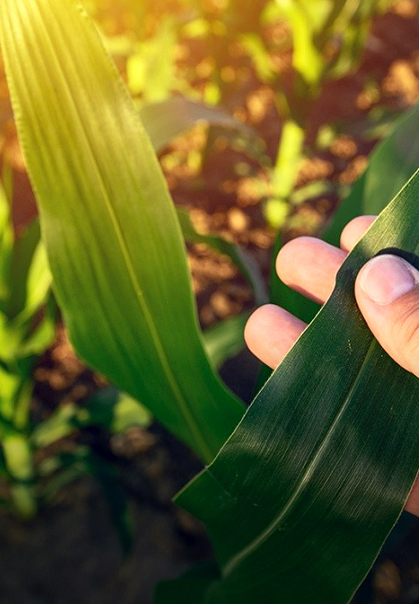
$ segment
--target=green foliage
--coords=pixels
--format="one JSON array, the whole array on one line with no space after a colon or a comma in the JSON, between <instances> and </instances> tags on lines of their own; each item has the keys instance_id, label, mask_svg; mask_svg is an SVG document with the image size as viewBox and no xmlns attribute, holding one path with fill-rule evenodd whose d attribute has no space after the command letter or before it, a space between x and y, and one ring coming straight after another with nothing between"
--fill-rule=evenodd
<instances>
[{"instance_id":1,"label":"green foliage","mask_svg":"<svg viewBox=\"0 0 419 604\"><path fill-rule=\"evenodd\" d=\"M95 31L78 1L34 0L22 6L20 0L3 0L0 9L1 40L21 143L40 208L42 230L54 279L54 287L74 345L81 357L138 400L210 464L176 499L206 523L218 561L191 571L179 583L161 587L156 600L212 604L268 602L347 603L374 560L403 507L414 480L419 462L417 435L419 386L417 379L393 363L372 337L357 309L353 294L354 278L366 260L390 246L414 261L419 251L419 240L412 217L418 214L419 172L415 173L346 260L339 273L333 295L260 392L246 413L238 400L224 388L214 369L227 345L236 349L243 316L205 335L207 351L197 321L179 218L186 239L206 244L234 258L260 293L253 269L238 249L216 236L196 234L186 214L176 214L149 139L140 122L137 109L125 91ZM343 20L351 4L322 2L320 12L313 15L311 3L276 2L293 24L295 66L298 85L286 102L288 113L283 133L292 141L292 151L282 140L276 168L289 171L286 190L277 193L283 201L292 187L303 142L304 121L300 102L314 99L328 70L323 52L331 34ZM118 430L148 419L142 408L129 397L107 403L94 401L83 410L69 405L33 433L33 443L42 446L94 422ZM57 486L65 472L74 477L81 468L99 476L125 544L129 539L125 500L113 488L114 473L91 452L79 448L73 455L48 460L42 471L55 475ZM33 477L27 442L19 431L3 439L4 467L16 477L15 499L23 510L29 503L25 483ZM402 185L413 169L402 145L393 145L397 132L380 156L380 165L398 158L403 166ZM364 179L352 195L363 193L366 202L381 189ZM223 27L207 14L206 25L214 40ZM248 33L247 19L237 19L233 32ZM33 308L18 291L12 306ZM369 4L370 12L358 11L368 25L375 5ZM170 86L165 82L154 98L160 101ZM14 421L5 412L4 429Z\"/></svg>"},{"instance_id":2,"label":"green foliage","mask_svg":"<svg viewBox=\"0 0 419 604\"><path fill-rule=\"evenodd\" d=\"M136 401L112 389L101 391L83 407L72 404L60 408L47 419L34 421L31 415L34 365L38 358L51 344L55 336L56 307L51 297L51 276L43 244L40 240L40 228L37 220L31 223L19 237L15 238L11 218L10 204L2 186L0 186L1 241L0 254L1 277L0 320L0 429L1 454L0 463L1 476L8 486L9 498L4 504L22 516L30 518L35 514L40 503L47 501L58 485L62 486L82 473L93 473L101 483L107 475L105 493L110 494L108 486L112 481L114 495L122 496L113 467L104 468L103 463L91 450L87 450L85 462L80 463L81 448L76 446L73 459L52 458L43 452L41 464L35 462L37 453L51 445L57 445L62 438L94 426L115 433L123 432L132 426L143 427L150 423L151 415ZM122 518L117 515L112 503L115 497L106 496L123 545L128 546L127 528L122 530Z\"/></svg>"},{"instance_id":3,"label":"green foliage","mask_svg":"<svg viewBox=\"0 0 419 604\"><path fill-rule=\"evenodd\" d=\"M185 96L185 102L202 101L212 105L221 105L228 101L231 84L224 74L230 69L232 60L231 49L239 45L253 67L261 83L268 84L275 92L275 103L279 120L284 123L273 162L261 149L257 155L261 164L269 173L270 184L265 206L265 216L268 223L278 230L284 226L295 204L293 193L301 161L312 153L305 140L305 132L309 117L327 81L343 77L354 71L359 64L373 18L389 7L390 1L330 0L258 0L239 3L235 0L218 3L184 0L169 7L144 5L140 9L132 2L124 2L121 8L134 17L135 25L132 38L127 35L121 51L121 37L107 37L108 49L125 56L128 87L140 103L168 101L173 94ZM176 60L176 49L191 40L199 43L199 48L208 50L201 56L205 75L198 77L193 65ZM278 64L273 58L278 52L292 47L293 75L286 84ZM278 43L269 41L265 34L265 27L284 19L290 26L289 36ZM171 119L168 111L159 129ZM100 23L100 11L93 11Z\"/></svg>"},{"instance_id":4,"label":"green foliage","mask_svg":"<svg viewBox=\"0 0 419 604\"><path fill-rule=\"evenodd\" d=\"M211 460L243 414L242 405L223 386L207 359L198 327L184 247L173 206L149 140L140 123L134 105L122 89L119 79L88 19L71 2L65 10L67 27L59 26L63 8L53 1L26 6L20 14L11 3L2 13L3 46L21 142L39 203L43 234L54 278L54 289L73 343L81 356L123 390L142 401L162 423L166 424L206 461ZM30 65L33 76L28 80L12 68L15 60ZM33 52L34 46L49 64L40 64ZM20 40L9 34L15 27L21 32ZM61 218L57 221L58 207Z\"/></svg>"},{"instance_id":5,"label":"green foliage","mask_svg":"<svg viewBox=\"0 0 419 604\"><path fill-rule=\"evenodd\" d=\"M36 498L33 491L34 465L30 440L30 404L32 396L32 373L35 360L52 342L54 335L54 318L53 305L47 303L50 292L51 278L43 245L40 241L39 225L36 221L16 240L13 229L10 203L2 186L0 190L0 407L0 426L4 475L9 484L12 505L24 516L34 515L36 508Z\"/></svg>"},{"instance_id":6,"label":"green foliage","mask_svg":"<svg viewBox=\"0 0 419 604\"><path fill-rule=\"evenodd\" d=\"M277 105L284 123L272 177L272 196L267 203L266 215L269 223L278 228L283 226L291 209L292 194L301 160L310 153L305 147L305 133L308 117L326 81L343 77L355 69L359 62L372 21L373 17L388 6L389 2L367 2L356 0L321 0L314 3L309 0L272 0L267 6L264 18L269 21L282 17L288 21L291 27L293 50L293 65L296 77L292 89L281 88L277 93Z\"/></svg>"},{"instance_id":7,"label":"green foliage","mask_svg":"<svg viewBox=\"0 0 419 604\"><path fill-rule=\"evenodd\" d=\"M177 136L199 124L205 124L221 128L226 131L234 131L237 137L243 144L244 149L248 150L250 154L261 156L264 152L264 143L253 129L243 122L236 119L223 109L181 97L176 96L164 101L146 104L140 107L140 116L155 151L159 152Z\"/></svg>"},{"instance_id":8,"label":"green foliage","mask_svg":"<svg viewBox=\"0 0 419 604\"><path fill-rule=\"evenodd\" d=\"M399 367L388 357L373 338L356 306L352 290L356 274L364 263L384 248L404 250L401 254L411 258L419 252L419 237L411 216L416 214L419 191L419 173L417 171L348 257L339 272L335 292L263 388L230 439L226 443L213 463L178 496L177 502L205 522L221 567L221 579L211 583L202 601L206 603L235 602L250 603L256 599L303 603L348 602L367 571L401 511L415 478L419 461L417 434L419 384L417 378Z\"/></svg>"}]
</instances>

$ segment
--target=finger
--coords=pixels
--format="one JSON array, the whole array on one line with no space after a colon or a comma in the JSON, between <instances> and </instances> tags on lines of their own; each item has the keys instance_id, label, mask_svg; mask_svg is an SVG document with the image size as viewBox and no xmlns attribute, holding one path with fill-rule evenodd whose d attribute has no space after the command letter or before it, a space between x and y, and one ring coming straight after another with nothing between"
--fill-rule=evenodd
<instances>
[{"instance_id":1,"label":"finger","mask_svg":"<svg viewBox=\"0 0 419 604\"><path fill-rule=\"evenodd\" d=\"M257 309L251 316L246 325L244 334L247 345L253 354L269 367L274 368L279 364L305 328L306 324L278 306L267 304Z\"/></svg>"},{"instance_id":2,"label":"finger","mask_svg":"<svg viewBox=\"0 0 419 604\"><path fill-rule=\"evenodd\" d=\"M351 251L374 221L376 216L370 216L365 215L356 218L352 220L346 225L341 234L340 243L342 249L347 252Z\"/></svg>"},{"instance_id":3,"label":"finger","mask_svg":"<svg viewBox=\"0 0 419 604\"><path fill-rule=\"evenodd\" d=\"M336 274L346 256L345 252L318 239L307 237L299 237L286 244L279 252L276 263L277 272L281 280L292 288L319 303L324 303L330 295L334 288Z\"/></svg>"},{"instance_id":4,"label":"finger","mask_svg":"<svg viewBox=\"0 0 419 604\"><path fill-rule=\"evenodd\" d=\"M383 348L398 364L419 377L419 271L404 260L396 256L388 255L380 255L367 262L361 270L356 280L355 287L355 294L358 305L370 329Z\"/></svg>"}]
</instances>

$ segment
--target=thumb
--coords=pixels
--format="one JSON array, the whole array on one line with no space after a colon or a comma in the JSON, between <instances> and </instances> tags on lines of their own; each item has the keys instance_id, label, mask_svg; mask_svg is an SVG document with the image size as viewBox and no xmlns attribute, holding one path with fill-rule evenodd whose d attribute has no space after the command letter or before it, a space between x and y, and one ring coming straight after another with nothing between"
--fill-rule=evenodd
<instances>
[{"instance_id":1,"label":"thumb","mask_svg":"<svg viewBox=\"0 0 419 604\"><path fill-rule=\"evenodd\" d=\"M357 277L355 285L355 294L358 306L372 332L380 344L393 359L404 368L419 377L419 271L403 259L392 255L380 255L367 262L362 268Z\"/></svg>"}]
</instances>

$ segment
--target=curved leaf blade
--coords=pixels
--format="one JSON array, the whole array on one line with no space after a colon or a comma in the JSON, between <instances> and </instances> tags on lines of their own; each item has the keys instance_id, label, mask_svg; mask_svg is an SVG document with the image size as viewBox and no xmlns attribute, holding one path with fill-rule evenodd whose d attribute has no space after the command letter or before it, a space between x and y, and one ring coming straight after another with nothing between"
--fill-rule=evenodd
<instances>
[{"instance_id":1,"label":"curved leaf blade","mask_svg":"<svg viewBox=\"0 0 419 604\"><path fill-rule=\"evenodd\" d=\"M264 152L264 143L254 129L236 118L223 109L182 97L176 96L167 100L143 105L139 110L140 116L155 150L159 152L177 136L199 124L207 124L220 127L224 129L236 131L248 144L260 153Z\"/></svg>"},{"instance_id":2,"label":"curved leaf blade","mask_svg":"<svg viewBox=\"0 0 419 604\"><path fill-rule=\"evenodd\" d=\"M5 0L0 7L2 46L20 139L39 205L41 225L53 275L55 292L76 350L92 366L105 375L116 385L148 406L159 420L166 424L206 460L212 458L242 416L242 406L223 386L212 370L204 351L199 331L184 248L173 205L150 142L142 126L133 103L126 92L91 22L76 0L63 3L56 0Z\"/></svg>"},{"instance_id":3,"label":"curved leaf blade","mask_svg":"<svg viewBox=\"0 0 419 604\"><path fill-rule=\"evenodd\" d=\"M207 604L233 603L250 604L256 601L295 602L302 604L347 603L369 569L401 511L414 481L419 463L419 443L417 436L419 421L419 380L395 364L374 340L356 306L352 289L356 275L364 262L385 248L400 251L418 266L419 234L415 219L419 213L419 170L381 215L348 257L338 275L334 293L263 388L213 463L179 495L177 502L205 521L221 567L222 579L212 585L203 601Z\"/></svg>"}]
</instances>

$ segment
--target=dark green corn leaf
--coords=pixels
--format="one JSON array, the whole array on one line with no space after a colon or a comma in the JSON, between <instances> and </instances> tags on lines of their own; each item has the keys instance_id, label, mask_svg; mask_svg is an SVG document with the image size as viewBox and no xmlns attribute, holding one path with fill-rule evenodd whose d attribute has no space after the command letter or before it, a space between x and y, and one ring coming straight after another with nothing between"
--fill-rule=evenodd
<instances>
[{"instance_id":1,"label":"dark green corn leaf","mask_svg":"<svg viewBox=\"0 0 419 604\"><path fill-rule=\"evenodd\" d=\"M346 604L369 569L402 510L415 478L419 464L419 380L395 364L373 338L356 306L353 291L356 274L365 262L383 249L405 250L399 253L418 265L419 243L419 170L396 198L384 211L348 257L339 272L334 293L265 385L213 463L178 496L177 502L205 522L221 568L221 579L213 583L203 600L207 604L274 602L306 604Z\"/></svg>"},{"instance_id":2,"label":"dark green corn leaf","mask_svg":"<svg viewBox=\"0 0 419 604\"><path fill-rule=\"evenodd\" d=\"M218 567L214 561L198 564L185 573L181 578L173 581L167 581L159 583L156 588L154 604L192 604L197 604L202 601L209 586L213 581L219 579L219 574Z\"/></svg>"},{"instance_id":3,"label":"dark green corn leaf","mask_svg":"<svg viewBox=\"0 0 419 604\"><path fill-rule=\"evenodd\" d=\"M42 234L46 244L56 295L76 350L92 366L105 375L116 385L148 406L156 416L206 460L211 460L242 416L242 405L226 390L212 370L205 354L199 330L183 242L173 205L150 142L140 122L134 105L125 90L91 22L77 0L39 0L3 0L0 7L0 20L2 47L20 139L39 206Z\"/></svg>"}]
</instances>

